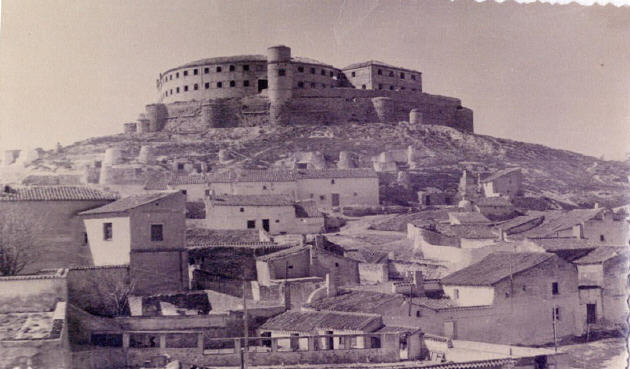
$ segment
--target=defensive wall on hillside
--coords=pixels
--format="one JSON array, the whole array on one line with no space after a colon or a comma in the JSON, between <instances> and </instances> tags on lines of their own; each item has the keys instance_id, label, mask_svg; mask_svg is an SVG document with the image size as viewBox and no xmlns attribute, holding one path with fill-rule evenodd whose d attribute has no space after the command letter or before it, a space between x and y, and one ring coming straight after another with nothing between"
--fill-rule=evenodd
<instances>
[{"instance_id":1,"label":"defensive wall on hillside","mask_svg":"<svg viewBox=\"0 0 630 369\"><path fill-rule=\"evenodd\" d=\"M161 73L156 83L159 96L156 103L147 105L137 121L123 124L126 134L166 131L186 133L198 132L208 128L250 126L271 124L288 125L327 125L334 124L409 121L413 124L443 125L473 133L473 111L462 106L459 99L429 94L422 92L422 76L420 72L375 61L355 64L342 69L307 58L292 57L290 48L283 46L269 47L266 55L245 55L204 59L173 68Z\"/></svg>"}]
</instances>

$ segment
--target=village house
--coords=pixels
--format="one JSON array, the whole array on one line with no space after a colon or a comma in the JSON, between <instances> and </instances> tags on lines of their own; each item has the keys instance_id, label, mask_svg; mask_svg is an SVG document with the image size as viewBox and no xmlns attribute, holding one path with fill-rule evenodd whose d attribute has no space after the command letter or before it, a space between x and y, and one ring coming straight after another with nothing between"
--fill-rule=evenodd
<instances>
[{"instance_id":1,"label":"village house","mask_svg":"<svg viewBox=\"0 0 630 369\"><path fill-rule=\"evenodd\" d=\"M345 250L344 254L345 256L358 261L359 275L361 284L376 284L386 282L389 280L389 257L388 253L376 251L361 247L356 249Z\"/></svg>"},{"instance_id":2,"label":"village house","mask_svg":"<svg viewBox=\"0 0 630 369\"><path fill-rule=\"evenodd\" d=\"M178 192L154 193L127 197L98 208L80 213L83 218L88 235L89 245L96 266L108 265L129 264L131 277L134 281L136 293L188 289L187 256L185 246L185 194Z\"/></svg>"},{"instance_id":3,"label":"village house","mask_svg":"<svg viewBox=\"0 0 630 369\"><path fill-rule=\"evenodd\" d=\"M431 187L417 191L418 201L421 205L430 206L449 205L453 205L456 203L456 199L457 193L454 191L443 191L432 187Z\"/></svg>"},{"instance_id":4,"label":"village house","mask_svg":"<svg viewBox=\"0 0 630 369\"><path fill-rule=\"evenodd\" d=\"M496 172L487 177L480 180L481 189L485 197L493 197L504 196L511 197L523 195L522 184L522 173L520 168L508 168Z\"/></svg>"},{"instance_id":5,"label":"village house","mask_svg":"<svg viewBox=\"0 0 630 369\"><path fill-rule=\"evenodd\" d=\"M627 328L628 307L627 303L628 291L628 252L627 247L618 247L602 246L592 251L586 255L573 261L577 265L580 307L585 324L589 325L594 329Z\"/></svg>"},{"instance_id":6,"label":"village house","mask_svg":"<svg viewBox=\"0 0 630 369\"><path fill-rule=\"evenodd\" d=\"M86 230L81 219L77 214L83 211L99 207L117 200L117 195L82 186L40 186L13 188L5 186L0 194L0 231L6 236L26 237L29 244L23 246L31 248L23 251L28 252L29 259L21 273L31 273L43 269L85 265L92 265L92 256L88 246Z\"/></svg>"},{"instance_id":7,"label":"village house","mask_svg":"<svg viewBox=\"0 0 630 369\"><path fill-rule=\"evenodd\" d=\"M488 197L484 198L480 198L476 199L472 202L473 208L475 211L481 214L485 217L493 221L498 221L510 219L520 214L516 212L516 209L508 199L503 197Z\"/></svg>"},{"instance_id":8,"label":"village house","mask_svg":"<svg viewBox=\"0 0 630 369\"><path fill-rule=\"evenodd\" d=\"M209 189L207 176L203 174L191 174L189 175L178 175L172 176L168 182L167 187L168 190L176 190L180 191L186 195L186 201L190 202L199 201L203 201L209 193Z\"/></svg>"},{"instance_id":9,"label":"village house","mask_svg":"<svg viewBox=\"0 0 630 369\"><path fill-rule=\"evenodd\" d=\"M540 344L553 342L554 332L558 338L581 334L584 325L579 317L578 306L578 275L576 266L554 254L535 252L520 252L514 253L501 252L491 254L480 261L445 277L441 281L445 294L457 305L434 315L443 327L443 335L461 339L468 339L489 342L516 344Z\"/></svg>"},{"instance_id":10,"label":"village house","mask_svg":"<svg viewBox=\"0 0 630 369\"><path fill-rule=\"evenodd\" d=\"M314 169L280 170L270 169L268 170L249 170L227 171L209 176L210 188L210 193L217 195L243 195L282 194L291 196L295 200L314 200L317 207L326 208L355 205L379 205L379 185L377 173L369 169Z\"/></svg>"},{"instance_id":11,"label":"village house","mask_svg":"<svg viewBox=\"0 0 630 369\"><path fill-rule=\"evenodd\" d=\"M210 229L257 229L274 234L296 233L300 234L307 233L319 233L323 231L325 223L323 214L319 212L312 202L298 203L287 195L222 195L206 198L206 217L204 226Z\"/></svg>"}]
</instances>

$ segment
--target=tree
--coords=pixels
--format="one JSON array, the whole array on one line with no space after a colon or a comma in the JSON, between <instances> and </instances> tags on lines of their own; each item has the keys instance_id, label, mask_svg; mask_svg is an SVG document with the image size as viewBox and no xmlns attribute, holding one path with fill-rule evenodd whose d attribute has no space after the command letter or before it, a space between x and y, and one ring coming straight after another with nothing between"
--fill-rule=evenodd
<instances>
[{"instance_id":1,"label":"tree","mask_svg":"<svg viewBox=\"0 0 630 369\"><path fill-rule=\"evenodd\" d=\"M0 275L5 276L10 276L19 274L25 267L33 261L36 256L35 248L33 244L34 238L27 219L14 212L9 211L0 214Z\"/></svg>"}]
</instances>

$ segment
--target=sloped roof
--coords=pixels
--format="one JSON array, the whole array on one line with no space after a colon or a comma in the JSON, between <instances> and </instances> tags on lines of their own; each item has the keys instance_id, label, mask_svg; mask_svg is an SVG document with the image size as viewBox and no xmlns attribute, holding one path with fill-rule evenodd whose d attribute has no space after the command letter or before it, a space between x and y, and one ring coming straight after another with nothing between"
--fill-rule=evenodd
<instances>
[{"instance_id":1,"label":"sloped roof","mask_svg":"<svg viewBox=\"0 0 630 369\"><path fill-rule=\"evenodd\" d=\"M527 223L532 222L531 228L527 229L528 230L541 224L545 219L544 215L526 215L522 216L519 216L509 220L501 223L495 226L495 229L500 229L509 234L517 233L513 229L517 227L521 226Z\"/></svg>"},{"instance_id":2,"label":"sloped roof","mask_svg":"<svg viewBox=\"0 0 630 369\"><path fill-rule=\"evenodd\" d=\"M132 209L170 196L179 193L179 190L174 192L166 192L136 195L123 198L98 208L81 212L79 215L86 215L121 212L125 212Z\"/></svg>"},{"instance_id":3,"label":"sloped roof","mask_svg":"<svg viewBox=\"0 0 630 369\"><path fill-rule=\"evenodd\" d=\"M542 247L546 250L551 252L559 250L586 249L590 249L599 247L591 241L586 239L581 239L570 237L564 237L560 238L532 238L528 240Z\"/></svg>"},{"instance_id":4,"label":"sloped roof","mask_svg":"<svg viewBox=\"0 0 630 369\"><path fill-rule=\"evenodd\" d=\"M265 255L260 256L256 258L257 260L266 261L272 260L284 257L293 254L301 252L306 251L310 248L310 245L302 245L298 246L292 247L286 249L275 252Z\"/></svg>"},{"instance_id":5,"label":"sloped roof","mask_svg":"<svg viewBox=\"0 0 630 369\"><path fill-rule=\"evenodd\" d=\"M313 200L307 200L305 201L300 201L295 204L296 214L297 218L306 218L321 217L324 215L319 210L315 201Z\"/></svg>"},{"instance_id":6,"label":"sloped roof","mask_svg":"<svg viewBox=\"0 0 630 369\"><path fill-rule=\"evenodd\" d=\"M474 205L476 205L482 207L511 207L513 206L511 202L507 199L502 197L481 197L481 198L474 200Z\"/></svg>"},{"instance_id":7,"label":"sloped roof","mask_svg":"<svg viewBox=\"0 0 630 369\"><path fill-rule=\"evenodd\" d=\"M362 62L354 63L343 68L342 69L343 71L347 70L360 68L369 66L373 65L378 66L382 66L388 68L406 71L421 74L421 72L414 70L406 68L398 67L381 61L375 60L370 60Z\"/></svg>"},{"instance_id":8,"label":"sloped roof","mask_svg":"<svg viewBox=\"0 0 630 369\"><path fill-rule=\"evenodd\" d=\"M214 183L251 182L293 182L299 179L336 178L377 178L377 174L374 170L367 168L355 168L353 169L298 169L294 170L276 169L271 169L261 170L257 169L251 170L246 169L234 170L210 174L207 182Z\"/></svg>"},{"instance_id":9,"label":"sloped roof","mask_svg":"<svg viewBox=\"0 0 630 369\"><path fill-rule=\"evenodd\" d=\"M383 263L387 262L388 258L388 253L376 250L365 248L359 248L358 250L346 251L345 254L348 257L356 260L363 263Z\"/></svg>"},{"instance_id":10,"label":"sloped roof","mask_svg":"<svg viewBox=\"0 0 630 369\"><path fill-rule=\"evenodd\" d=\"M172 177L168 183L168 185L177 185L198 184L204 184L208 182L208 177L203 174L192 174L190 175L177 175Z\"/></svg>"},{"instance_id":11,"label":"sloped roof","mask_svg":"<svg viewBox=\"0 0 630 369\"><path fill-rule=\"evenodd\" d=\"M252 229L234 230L214 230L202 228L188 228L186 231L186 242L187 246L191 246L195 245L198 246L216 244L247 243L255 243L260 242L259 230Z\"/></svg>"},{"instance_id":12,"label":"sloped roof","mask_svg":"<svg viewBox=\"0 0 630 369\"><path fill-rule=\"evenodd\" d=\"M295 203L291 197L287 195L223 195L212 198L211 201L213 206L294 206Z\"/></svg>"},{"instance_id":13,"label":"sloped roof","mask_svg":"<svg viewBox=\"0 0 630 369\"><path fill-rule=\"evenodd\" d=\"M597 264L602 263L617 256L622 255L628 255L628 248L624 247L600 246L585 256L582 257L573 261L573 263L578 264Z\"/></svg>"},{"instance_id":14,"label":"sloped roof","mask_svg":"<svg viewBox=\"0 0 630 369\"><path fill-rule=\"evenodd\" d=\"M481 179L481 182L484 183L490 182L501 177L517 171L521 172L521 168L507 168L493 173L487 177Z\"/></svg>"},{"instance_id":15,"label":"sloped roof","mask_svg":"<svg viewBox=\"0 0 630 369\"><path fill-rule=\"evenodd\" d=\"M453 218L457 220L462 224L483 223L490 223L490 220L482 214L478 212L448 212L449 218Z\"/></svg>"},{"instance_id":16,"label":"sloped roof","mask_svg":"<svg viewBox=\"0 0 630 369\"><path fill-rule=\"evenodd\" d=\"M343 291L338 295L329 297L325 297L310 303L307 307L318 310L367 313L384 314L388 314L388 308L392 306L399 307L407 303L409 299L400 294L388 294L379 292L354 290L352 291ZM455 306L454 302L447 298L434 299L426 297L413 297L412 304L426 307L435 310L449 308Z\"/></svg>"},{"instance_id":17,"label":"sloped roof","mask_svg":"<svg viewBox=\"0 0 630 369\"><path fill-rule=\"evenodd\" d=\"M15 192L0 194L0 201L86 201L109 200L115 200L119 197L115 194L109 193L85 186L34 186L15 189Z\"/></svg>"},{"instance_id":18,"label":"sloped roof","mask_svg":"<svg viewBox=\"0 0 630 369\"><path fill-rule=\"evenodd\" d=\"M598 209L577 209L565 212L559 211L552 211L541 213L540 214L544 215L544 221L540 226L519 234L519 236L531 238L540 238L554 235L557 232L568 229L576 225L587 221L597 216L606 209L600 208Z\"/></svg>"},{"instance_id":19,"label":"sloped roof","mask_svg":"<svg viewBox=\"0 0 630 369\"><path fill-rule=\"evenodd\" d=\"M168 190L168 183L170 179L165 175L150 175L146 180L144 184L144 190L155 191L164 191Z\"/></svg>"},{"instance_id":20,"label":"sloped roof","mask_svg":"<svg viewBox=\"0 0 630 369\"><path fill-rule=\"evenodd\" d=\"M296 331L299 332L311 332L317 329L350 330L361 331L366 327L376 322L381 321L381 317L376 315L368 315L352 314L337 312L290 311L287 311L266 321L259 329L264 330Z\"/></svg>"},{"instance_id":21,"label":"sloped roof","mask_svg":"<svg viewBox=\"0 0 630 369\"><path fill-rule=\"evenodd\" d=\"M483 224L457 224L453 225L449 224L441 224L439 223L435 225L436 231L446 236L459 238L472 239L497 239L499 235L491 228L487 225Z\"/></svg>"},{"instance_id":22,"label":"sloped roof","mask_svg":"<svg viewBox=\"0 0 630 369\"><path fill-rule=\"evenodd\" d=\"M457 271L443 278L440 282L444 285L491 286L500 281L510 276L532 268L555 256L549 253L536 253L526 252L520 253L498 252L489 255L480 261L467 267Z\"/></svg>"}]
</instances>

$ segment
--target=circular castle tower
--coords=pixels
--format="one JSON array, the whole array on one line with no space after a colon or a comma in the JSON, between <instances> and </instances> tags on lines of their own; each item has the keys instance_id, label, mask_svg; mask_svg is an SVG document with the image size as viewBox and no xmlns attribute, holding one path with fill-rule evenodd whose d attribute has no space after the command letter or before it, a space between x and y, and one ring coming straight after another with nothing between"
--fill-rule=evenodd
<instances>
[{"instance_id":1,"label":"circular castle tower","mask_svg":"<svg viewBox=\"0 0 630 369\"><path fill-rule=\"evenodd\" d=\"M291 49L286 46L280 45L267 48L267 53L268 95L270 104L269 119L272 124L284 124L288 123L288 117L289 117L287 105L293 94L293 70L291 64Z\"/></svg>"}]
</instances>

